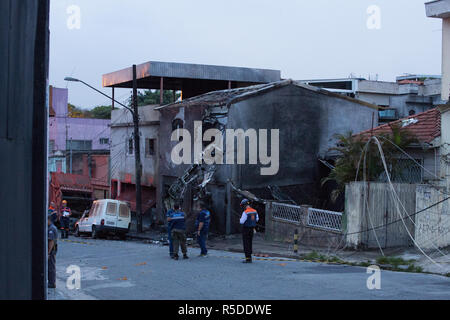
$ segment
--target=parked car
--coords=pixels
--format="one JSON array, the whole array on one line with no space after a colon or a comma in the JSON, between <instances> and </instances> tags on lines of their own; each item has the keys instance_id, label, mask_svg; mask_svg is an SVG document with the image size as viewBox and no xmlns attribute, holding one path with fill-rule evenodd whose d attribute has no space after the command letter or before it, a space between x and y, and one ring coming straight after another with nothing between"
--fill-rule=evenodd
<instances>
[{"instance_id":1,"label":"parked car","mask_svg":"<svg viewBox=\"0 0 450 320\"><path fill-rule=\"evenodd\" d=\"M94 201L90 210L84 213L80 220L77 221L75 225L75 236L79 236L82 234L90 234L94 239L108 234L116 235L124 239L130 228L131 222L131 218L130 209L127 203L122 201L107 199Z\"/></svg>"}]
</instances>

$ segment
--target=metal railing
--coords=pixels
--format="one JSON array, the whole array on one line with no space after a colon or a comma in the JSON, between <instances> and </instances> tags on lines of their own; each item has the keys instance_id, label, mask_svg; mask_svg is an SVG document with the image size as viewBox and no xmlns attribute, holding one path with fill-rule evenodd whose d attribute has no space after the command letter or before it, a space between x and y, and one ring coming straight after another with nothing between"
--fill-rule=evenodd
<instances>
[{"instance_id":1,"label":"metal railing","mask_svg":"<svg viewBox=\"0 0 450 320\"><path fill-rule=\"evenodd\" d=\"M299 206L285 204L277 203L272 203L272 217L279 220L290 222L298 223L302 223L303 222L302 218L303 212L303 208Z\"/></svg>"},{"instance_id":2,"label":"metal railing","mask_svg":"<svg viewBox=\"0 0 450 320\"><path fill-rule=\"evenodd\" d=\"M313 208L309 208L307 218L307 225L318 228L340 232L342 224L342 212L337 212L318 209Z\"/></svg>"}]
</instances>

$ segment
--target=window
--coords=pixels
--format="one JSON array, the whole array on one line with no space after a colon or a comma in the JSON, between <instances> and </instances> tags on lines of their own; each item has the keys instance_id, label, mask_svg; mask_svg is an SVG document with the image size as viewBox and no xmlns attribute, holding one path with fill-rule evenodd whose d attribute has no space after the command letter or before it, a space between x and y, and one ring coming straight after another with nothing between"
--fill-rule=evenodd
<instances>
[{"instance_id":1,"label":"window","mask_svg":"<svg viewBox=\"0 0 450 320\"><path fill-rule=\"evenodd\" d=\"M63 165L63 161L61 160L56 160L55 165L56 163L56 172L61 173L62 171Z\"/></svg>"},{"instance_id":2,"label":"window","mask_svg":"<svg viewBox=\"0 0 450 320\"><path fill-rule=\"evenodd\" d=\"M55 150L55 140L50 140L49 143L49 148L48 153L50 154L54 152Z\"/></svg>"},{"instance_id":3,"label":"window","mask_svg":"<svg viewBox=\"0 0 450 320\"><path fill-rule=\"evenodd\" d=\"M92 217L95 216L95 212L97 208L98 204L99 203L94 203L91 208L88 214L88 216Z\"/></svg>"},{"instance_id":4,"label":"window","mask_svg":"<svg viewBox=\"0 0 450 320\"><path fill-rule=\"evenodd\" d=\"M121 204L119 207L119 216L124 218L128 218L130 214L130 213L129 209L127 205Z\"/></svg>"},{"instance_id":5,"label":"window","mask_svg":"<svg viewBox=\"0 0 450 320\"><path fill-rule=\"evenodd\" d=\"M146 139L145 142L145 153L146 157L149 157L155 154L155 144L156 140L154 139Z\"/></svg>"},{"instance_id":6,"label":"window","mask_svg":"<svg viewBox=\"0 0 450 320\"><path fill-rule=\"evenodd\" d=\"M103 145L108 145L109 143L109 139L107 138L100 138L100 144Z\"/></svg>"},{"instance_id":7,"label":"window","mask_svg":"<svg viewBox=\"0 0 450 320\"><path fill-rule=\"evenodd\" d=\"M128 147L127 149L128 155L133 155L134 153L134 140L133 138L129 138L128 141Z\"/></svg>"},{"instance_id":8,"label":"window","mask_svg":"<svg viewBox=\"0 0 450 320\"><path fill-rule=\"evenodd\" d=\"M92 150L92 140L67 140L66 143L66 149L69 150L84 151L88 150Z\"/></svg>"},{"instance_id":9,"label":"window","mask_svg":"<svg viewBox=\"0 0 450 320\"><path fill-rule=\"evenodd\" d=\"M117 215L117 204L112 202L108 202L106 210L106 214L108 215L115 216Z\"/></svg>"}]
</instances>

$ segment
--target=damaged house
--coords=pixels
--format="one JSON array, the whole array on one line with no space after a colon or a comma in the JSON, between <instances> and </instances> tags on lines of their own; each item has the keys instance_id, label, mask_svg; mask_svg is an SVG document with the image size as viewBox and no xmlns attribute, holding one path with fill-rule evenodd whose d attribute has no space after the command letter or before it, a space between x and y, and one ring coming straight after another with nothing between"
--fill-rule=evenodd
<instances>
[{"instance_id":1,"label":"damaged house","mask_svg":"<svg viewBox=\"0 0 450 320\"><path fill-rule=\"evenodd\" d=\"M335 156L329 151L336 143L334 135L339 133L360 132L378 125L378 106L290 80L285 80L267 84L212 92L157 108L160 112L159 139L160 143L157 212L163 214L174 201L182 201L188 220L188 231L192 231L198 203L202 201L207 203L213 213L212 231L219 233L233 233L239 231L240 201L244 196L253 199L260 214L260 227L264 227L264 199L296 204L318 204L320 200L320 180L329 173L328 163ZM211 157L223 162L210 164Z\"/></svg>"}]
</instances>

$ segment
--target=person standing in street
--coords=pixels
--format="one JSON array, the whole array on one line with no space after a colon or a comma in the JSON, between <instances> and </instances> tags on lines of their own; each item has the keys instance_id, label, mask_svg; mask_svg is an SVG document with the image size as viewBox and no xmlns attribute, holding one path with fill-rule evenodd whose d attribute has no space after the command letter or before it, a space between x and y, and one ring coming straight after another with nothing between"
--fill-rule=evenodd
<instances>
[{"instance_id":1,"label":"person standing in street","mask_svg":"<svg viewBox=\"0 0 450 320\"><path fill-rule=\"evenodd\" d=\"M52 222L55 226L56 226L58 219L58 214L55 203L53 202L51 202L48 210L48 214L51 216Z\"/></svg>"},{"instance_id":2,"label":"person standing in street","mask_svg":"<svg viewBox=\"0 0 450 320\"><path fill-rule=\"evenodd\" d=\"M60 219L61 227L61 238L63 239L67 239L69 235L70 219L71 214L71 210L67 205L67 201L63 199L62 204L61 215Z\"/></svg>"},{"instance_id":3,"label":"person standing in street","mask_svg":"<svg viewBox=\"0 0 450 320\"><path fill-rule=\"evenodd\" d=\"M167 224L168 239L169 245L169 253L171 258L173 258L174 253L173 252L173 241L171 233L172 233L172 228L173 222L171 221L169 221L169 218L174 211L173 209L169 209L167 212L166 216L168 220Z\"/></svg>"},{"instance_id":4,"label":"person standing in street","mask_svg":"<svg viewBox=\"0 0 450 320\"><path fill-rule=\"evenodd\" d=\"M58 233L57 229L53 223L51 215L48 215L48 288L56 288L56 263L57 243Z\"/></svg>"},{"instance_id":5,"label":"person standing in street","mask_svg":"<svg viewBox=\"0 0 450 320\"><path fill-rule=\"evenodd\" d=\"M209 230L210 222L210 218L211 214L210 213L207 209L204 203L201 203L200 208L201 210L198 215L196 221L195 225L197 229L197 240L199 245L201 249L200 257L206 257L208 252L206 246L206 242Z\"/></svg>"},{"instance_id":6,"label":"person standing in street","mask_svg":"<svg viewBox=\"0 0 450 320\"><path fill-rule=\"evenodd\" d=\"M250 201L247 199L242 199L240 206L244 210L240 219L240 223L243 227L242 230L243 242L243 246L245 255L245 259L242 263L252 263L252 247L253 237L255 230L256 225L259 220L258 212L250 206Z\"/></svg>"},{"instance_id":7,"label":"person standing in street","mask_svg":"<svg viewBox=\"0 0 450 320\"><path fill-rule=\"evenodd\" d=\"M186 236L185 232L186 232L185 214L180 209L180 204L174 204L174 210L168 218L168 222L172 222L172 227L173 253L173 259L177 260L179 259L178 252L181 245L181 250L183 254L183 259L188 259L187 253Z\"/></svg>"}]
</instances>

